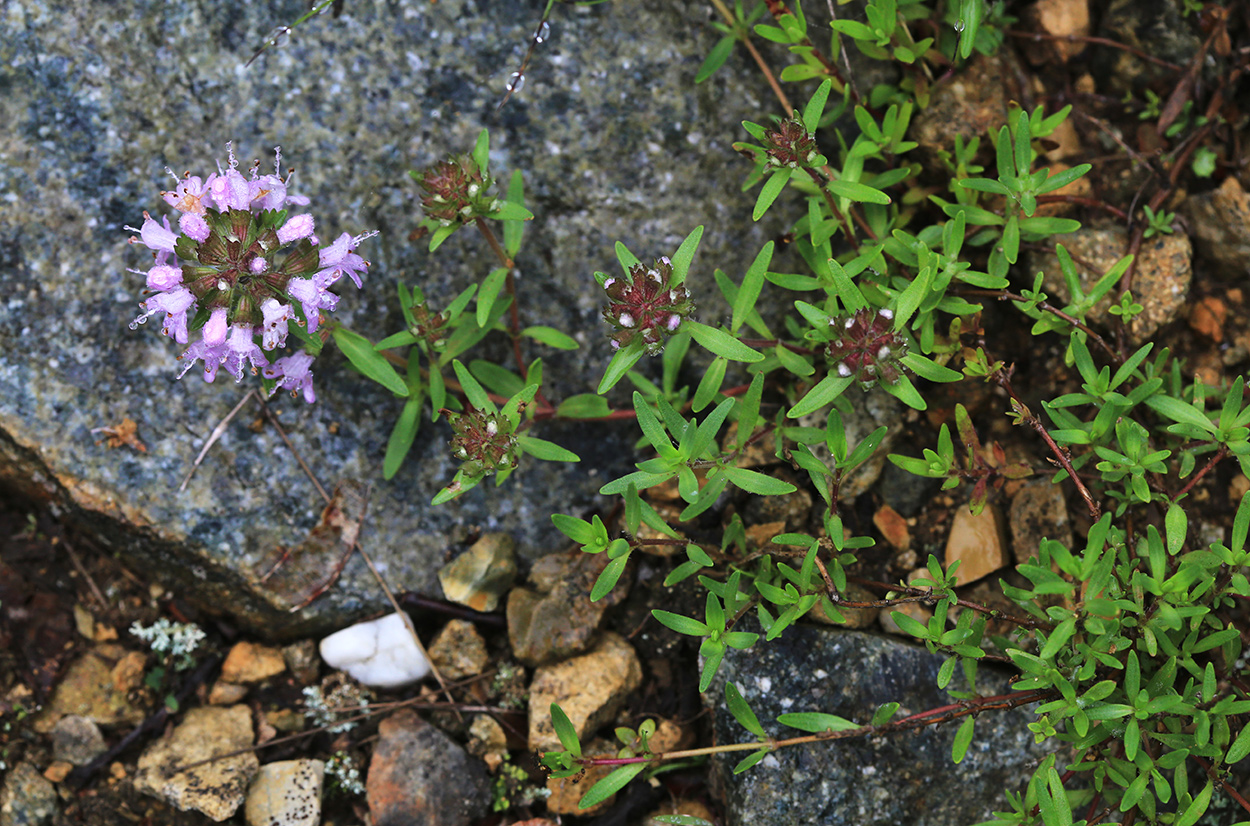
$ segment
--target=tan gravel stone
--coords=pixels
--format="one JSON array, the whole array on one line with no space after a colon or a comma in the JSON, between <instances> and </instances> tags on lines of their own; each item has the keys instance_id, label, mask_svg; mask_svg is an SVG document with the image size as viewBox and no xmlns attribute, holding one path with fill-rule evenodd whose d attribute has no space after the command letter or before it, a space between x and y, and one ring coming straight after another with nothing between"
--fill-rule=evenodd
<instances>
[{"instance_id":1,"label":"tan gravel stone","mask_svg":"<svg viewBox=\"0 0 1250 826\"><path fill-rule=\"evenodd\" d=\"M607 631L586 654L536 669L530 688L529 717L529 748L534 751L556 750L562 747L551 724L550 705L557 702L569 718L579 738L585 738L614 717L627 695L638 687L641 681L641 666L632 646L618 634Z\"/></svg>"},{"instance_id":2,"label":"tan gravel stone","mask_svg":"<svg viewBox=\"0 0 1250 826\"><path fill-rule=\"evenodd\" d=\"M956 510L946 548L945 564L948 569L957 561L962 562L956 574L960 585L969 584L1002 568L1007 564L1004 524L1001 514L995 505L987 504L980 514L974 516L967 507L960 506Z\"/></svg>"}]
</instances>

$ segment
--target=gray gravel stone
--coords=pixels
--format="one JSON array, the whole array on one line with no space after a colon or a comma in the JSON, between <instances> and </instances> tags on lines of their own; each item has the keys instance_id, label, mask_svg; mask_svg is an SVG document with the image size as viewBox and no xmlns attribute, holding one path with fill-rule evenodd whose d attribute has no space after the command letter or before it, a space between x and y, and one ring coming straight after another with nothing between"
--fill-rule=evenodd
<instances>
[{"instance_id":1,"label":"gray gravel stone","mask_svg":"<svg viewBox=\"0 0 1250 826\"><path fill-rule=\"evenodd\" d=\"M1003 789L1020 790L1031 773L1033 762L1045 754L1025 725L1033 716L1027 709L981 714L970 749L961 765L951 763L951 747L958 723L869 740L851 739L792 747L775 751L742 775L731 773L743 753L714 757L713 781L724 797L729 826L764 823L876 826L961 826L986 819L995 808L1004 809ZM715 709L715 742L745 742L751 736L735 721L723 703L725 681L731 679L758 716L770 736L782 738L801 734L774 722L781 713L819 710L867 724L878 707L893 700L903 704L894 719L954 702L935 682L943 658L910 644L867 633L799 625L791 628L775 640L743 652L730 650L707 696ZM977 690L987 696L1010 692L1005 677L982 667L978 673Z\"/></svg>"}]
</instances>

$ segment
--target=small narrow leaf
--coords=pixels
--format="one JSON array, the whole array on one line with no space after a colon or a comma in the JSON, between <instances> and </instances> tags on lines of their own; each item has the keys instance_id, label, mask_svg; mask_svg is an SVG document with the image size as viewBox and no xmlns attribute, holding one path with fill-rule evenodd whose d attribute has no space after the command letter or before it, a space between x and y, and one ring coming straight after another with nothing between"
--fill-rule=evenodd
<instances>
[{"instance_id":1,"label":"small narrow leaf","mask_svg":"<svg viewBox=\"0 0 1250 826\"><path fill-rule=\"evenodd\" d=\"M380 384L398 396L407 398L411 391L406 383L381 353L374 349L373 343L361 335L342 327L335 327L333 333L334 341L355 368L368 378Z\"/></svg>"},{"instance_id":2,"label":"small narrow leaf","mask_svg":"<svg viewBox=\"0 0 1250 826\"><path fill-rule=\"evenodd\" d=\"M757 717L731 680L727 680L725 684L725 692L727 705L731 713L738 722L751 733L761 738L765 738L767 736Z\"/></svg>"},{"instance_id":3,"label":"small narrow leaf","mask_svg":"<svg viewBox=\"0 0 1250 826\"><path fill-rule=\"evenodd\" d=\"M957 732L952 745L952 761L957 764L961 763L966 755L972 740L974 724L974 718L969 717L964 720Z\"/></svg>"},{"instance_id":4,"label":"small narrow leaf","mask_svg":"<svg viewBox=\"0 0 1250 826\"><path fill-rule=\"evenodd\" d=\"M616 769L593 786L589 792L578 802L578 809L587 809L609 798L626 785L647 767L646 761L622 766Z\"/></svg>"},{"instance_id":5,"label":"small narrow leaf","mask_svg":"<svg viewBox=\"0 0 1250 826\"><path fill-rule=\"evenodd\" d=\"M839 716L818 712L798 712L782 714L777 718L778 722L789 727L811 733L822 733L828 731L841 731L861 728L858 724Z\"/></svg>"}]
</instances>

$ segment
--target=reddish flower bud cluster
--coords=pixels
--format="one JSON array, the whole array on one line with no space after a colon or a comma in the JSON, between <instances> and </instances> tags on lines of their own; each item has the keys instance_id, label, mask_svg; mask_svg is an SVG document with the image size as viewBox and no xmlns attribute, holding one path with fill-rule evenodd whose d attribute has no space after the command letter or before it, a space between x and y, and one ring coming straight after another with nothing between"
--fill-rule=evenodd
<instances>
[{"instance_id":1,"label":"reddish flower bud cluster","mask_svg":"<svg viewBox=\"0 0 1250 826\"><path fill-rule=\"evenodd\" d=\"M492 413L485 413L475 408L460 415L451 414L450 423L455 435L451 441L454 456L463 461L462 472L466 478L477 479L517 466L519 455L519 448L512 426L505 420Z\"/></svg>"},{"instance_id":2,"label":"reddish flower bud cluster","mask_svg":"<svg viewBox=\"0 0 1250 826\"><path fill-rule=\"evenodd\" d=\"M835 331L836 338L828 344L827 356L839 375L845 378L854 377L866 391L878 380L892 385L897 382L905 369L900 360L907 352L908 345L905 339L893 331L893 312L887 309L875 310L865 307L849 317L832 319L829 324Z\"/></svg>"},{"instance_id":3,"label":"reddish flower bud cluster","mask_svg":"<svg viewBox=\"0 0 1250 826\"><path fill-rule=\"evenodd\" d=\"M457 222L463 223L487 214L494 210L497 200L487 192L494 184L493 178L468 155L457 155L429 167L417 177L420 185L429 194L422 196L422 206L427 216L447 227Z\"/></svg>"},{"instance_id":4,"label":"reddish flower bud cluster","mask_svg":"<svg viewBox=\"0 0 1250 826\"><path fill-rule=\"evenodd\" d=\"M603 313L605 320L614 328L612 345L616 349L630 345L636 340L642 340L648 355L657 355L662 351L666 339L677 331L683 318L688 318L695 309L688 292L682 285L672 286L672 265L668 257L661 257L649 268L639 264L633 265L625 278L608 278L603 285L611 301Z\"/></svg>"},{"instance_id":5,"label":"reddish flower bud cluster","mask_svg":"<svg viewBox=\"0 0 1250 826\"><path fill-rule=\"evenodd\" d=\"M795 168L811 166L819 156L814 135L809 132L800 118L796 115L783 121L774 128L766 132L764 139L769 165Z\"/></svg>"},{"instance_id":6,"label":"reddish flower bud cluster","mask_svg":"<svg viewBox=\"0 0 1250 826\"><path fill-rule=\"evenodd\" d=\"M447 336L449 331L446 327L449 317L447 311L436 313L430 311L426 303L422 302L413 306L411 310L413 323L410 329L413 335L425 341L432 351L439 352L445 349Z\"/></svg>"}]
</instances>

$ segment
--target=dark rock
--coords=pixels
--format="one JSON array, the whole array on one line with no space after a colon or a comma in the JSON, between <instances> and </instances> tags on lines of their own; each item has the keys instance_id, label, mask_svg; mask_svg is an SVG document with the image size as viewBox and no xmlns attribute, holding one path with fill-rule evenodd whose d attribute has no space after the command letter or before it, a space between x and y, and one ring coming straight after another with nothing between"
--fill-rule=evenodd
<instances>
[{"instance_id":1,"label":"dark rock","mask_svg":"<svg viewBox=\"0 0 1250 826\"><path fill-rule=\"evenodd\" d=\"M1071 549L1073 536L1067 512L1063 488L1053 484L1047 479L1026 481L1012 498L1008 518L1011 535L1011 545L1016 563L1024 563L1032 556L1037 555L1042 538L1050 538Z\"/></svg>"},{"instance_id":2,"label":"dark rock","mask_svg":"<svg viewBox=\"0 0 1250 826\"><path fill-rule=\"evenodd\" d=\"M1181 15L1181 6L1171 0L1112 0L1102 17L1098 35L1135 48L1154 57L1186 67L1200 49L1201 39L1193 25L1194 17L1187 19ZM1163 79L1173 82L1175 75L1172 69L1142 60L1136 55L1121 49L1095 49L1094 75L1098 80L1099 91L1120 94L1130 91L1140 95L1145 88Z\"/></svg>"},{"instance_id":3,"label":"dark rock","mask_svg":"<svg viewBox=\"0 0 1250 826\"><path fill-rule=\"evenodd\" d=\"M966 141L972 138L981 138L984 144L990 129L996 130L1006 123L1011 100L1019 99L1018 63L1005 51L995 56L977 55L952 76L933 87L930 105L914 115L908 136L919 144L919 150L928 158L936 160L939 152L952 150L956 135Z\"/></svg>"},{"instance_id":4,"label":"dark rock","mask_svg":"<svg viewBox=\"0 0 1250 826\"><path fill-rule=\"evenodd\" d=\"M463 826L487 814L491 798L491 786L484 765L435 727L424 721L413 710L403 709L385 719L379 726L379 738L374 748L367 779L367 799L373 823L377 826L408 826L413 823L428 826Z\"/></svg>"},{"instance_id":5,"label":"dark rock","mask_svg":"<svg viewBox=\"0 0 1250 826\"><path fill-rule=\"evenodd\" d=\"M577 551L547 555L535 563L530 575L531 588L515 588L509 595L507 610L509 640L515 657L525 664L536 665L584 652L592 645L605 611L625 599L630 589L631 571L628 567L613 590L599 600L591 602L590 595L595 583L609 561L604 553L592 555Z\"/></svg>"},{"instance_id":6,"label":"dark rock","mask_svg":"<svg viewBox=\"0 0 1250 826\"><path fill-rule=\"evenodd\" d=\"M108 748L97 724L89 718L77 715L67 715L61 719L52 727L50 734L52 741L54 758L78 765L83 765L90 762Z\"/></svg>"},{"instance_id":7,"label":"dark rock","mask_svg":"<svg viewBox=\"0 0 1250 826\"><path fill-rule=\"evenodd\" d=\"M521 61L540 14L534 3L403 0L382 5L348 4L342 16L311 19L247 67L246 62L275 26L293 23L299 8L228 0L214 4L143 2L86 5L73 15L22 3L0 22L0 113L8 127L0 183L0 458L0 484L54 508L131 567L159 577L175 594L226 615L251 632L280 639L317 635L383 607L383 598L362 560L354 558L330 594L299 613L258 582L261 561L307 537L323 505L273 428L248 429L258 412L253 404L229 424L182 494L176 492L209 434L245 392L226 381L175 380L177 348L149 325L131 333L144 279L125 270L144 263L121 227L167 211L157 192L171 185L164 168L206 174L231 140L244 166L280 145L323 235L379 229L359 250L373 263L363 290L345 295L337 316L375 339L401 328L393 282L419 283L435 307L484 277L493 264L488 247L466 230L431 256L422 242L407 240L418 222L417 188L406 172L471 148L481 127L491 127L494 172L523 171L533 212L519 261L522 322L565 328L584 348L570 353L526 345L527 358L545 358L548 399L592 391L610 356L593 271L616 268L612 247L619 238L643 259L670 253L696 224L708 225L688 282L706 322L725 313L710 271L753 256L780 224L749 221L755 194L739 192L749 168L729 147L745 136L739 123L772 105L754 67L736 57L704 85L692 78L719 34L708 26L703 3L660 0L553 10L551 37L536 51L523 93L498 110L505 82ZM551 423L534 430L586 458L582 465L526 461L501 489L485 483L449 507L425 505L454 475L447 423L423 424L406 466L389 482L379 474L385 445L403 402L358 375L333 351L316 364L317 404L275 399L275 408L299 453L325 483L354 476L373 485L363 544L394 585L433 595L448 539L477 528L510 532L525 556L563 541L547 516L595 507L602 482L630 469L634 430L601 423ZM92 430L133 420L146 451L106 447ZM470 356L509 360L500 338Z\"/></svg>"},{"instance_id":8,"label":"dark rock","mask_svg":"<svg viewBox=\"0 0 1250 826\"><path fill-rule=\"evenodd\" d=\"M51 821L57 810L57 795L53 784L43 777L37 768L28 761L21 761L9 771L0 790L0 826L43 826Z\"/></svg>"},{"instance_id":9,"label":"dark rock","mask_svg":"<svg viewBox=\"0 0 1250 826\"><path fill-rule=\"evenodd\" d=\"M729 826L754 823L821 824L961 826L988 818L993 809L1004 809L1003 789L1022 789L1034 762L1049 750L1035 744L1025 724L1034 717L1028 710L985 713L978 718L971 747L961 765L951 763L951 745L958 727L954 724L899 735L802 745L778 750L741 775L731 772L743 753L713 757L713 781L724 799ZM880 705L895 700L903 705L894 719L954 702L947 693L936 688L936 675L944 657L926 652L923 648L865 633L803 626L793 626L776 640L743 652L729 651L707 697L715 709L715 742L745 742L751 736L735 721L723 703L725 680L733 680L771 737L795 737L800 733L773 722L780 713L818 710L866 724ZM986 696L1009 692L1006 678L983 667L978 671L977 690Z\"/></svg>"},{"instance_id":10,"label":"dark rock","mask_svg":"<svg viewBox=\"0 0 1250 826\"><path fill-rule=\"evenodd\" d=\"M941 480L918 476L900 468L892 462L886 461L874 490L884 503L888 504L904 518L914 517L928 504L930 499L940 488Z\"/></svg>"},{"instance_id":11,"label":"dark rock","mask_svg":"<svg viewBox=\"0 0 1250 826\"><path fill-rule=\"evenodd\" d=\"M1229 281L1245 280L1250 272L1250 197L1236 177L1230 176L1215 190L1190 197L1186 200L1183 208L1189 223L1189 229L1196 253L1213 267L1205 270Z\"/></svg>"}]
</instances>

